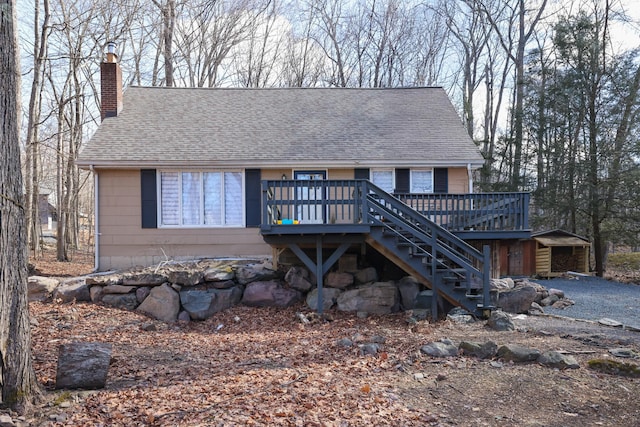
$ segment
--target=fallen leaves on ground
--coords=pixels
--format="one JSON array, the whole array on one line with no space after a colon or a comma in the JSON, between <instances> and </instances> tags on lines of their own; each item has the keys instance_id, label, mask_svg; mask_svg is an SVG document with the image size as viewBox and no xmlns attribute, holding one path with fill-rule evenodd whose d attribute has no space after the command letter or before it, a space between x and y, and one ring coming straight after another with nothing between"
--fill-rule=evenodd
<instances>
[{"instance_id":1,"label":"fallen leaves on ground","mask_svg":"<svg viewBox=\"0 0 640 427\"><path fill-rule=\"evenodd\" d=\"M638 380L597 374L585 367L592 343L555 335L520 332L500 333L486 329L482 322L461 326L450 322L407 324L407 313L361 319L350 313L332 313L333 321L302 325L295 315L305 307L285 309L235 307L202 322L166 324L135 313L89 304L31 303L30 309L38 324L33 329L33 354L39 379L49 390L54 387L58 345L74 341L112 343L113 353L105 390L70 393L70 407L46 406L32 425L63 426L229 426L244 425L267 426L335 426L558 425L634 425L640 413ZM448 359L434 359L419 353L420 345L446 337L455 340L513 342L544 350L553 349L574 352L584 368L564 373L534 364L516 365L506 363L498 369L488 361L460 356ZM383 350L375 356L362 356L357 344L379 336L386 338ZM336 343L343 338L353 339L355 346L345 348Z\"/></svg>"}]
</instances>

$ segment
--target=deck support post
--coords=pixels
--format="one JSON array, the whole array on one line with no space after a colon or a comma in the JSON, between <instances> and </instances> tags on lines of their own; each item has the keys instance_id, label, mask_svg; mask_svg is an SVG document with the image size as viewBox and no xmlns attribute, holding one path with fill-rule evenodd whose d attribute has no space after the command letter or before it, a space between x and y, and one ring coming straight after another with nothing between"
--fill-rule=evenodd
<instances>
[{"instance_id":1,"label":"deck support post","mask_svg":"<svg viewBox=\"0 0 640 427\"><path fill-rule=\"evenodd\" d=\"M306 267L316 275L318 295L318 301L316 309L319 314L322 314L323 310L323 277L329 270L339 259L346 251L350 247L351 243L347 242L341 244L323 264L323 241L322 236L318 235L315 240L316 252L316 261L314 262L297 244L293 243L289 244L288 246L295 255L303 262Z\"/></svg>"},{"instance_id":2,"label":"deck support post","mask_svg":"<svg viewBox=\"0 0 640 427\"><path fill-rule=\"evenodd\" d=\"M486 307L491 305L490 293L491 265L491 250L489 245L483 245L483 256L484 260L483 267L483 305Z\"/></svg>"},{"instance_id":3,"label":"deck support post","mask_svg":"<svg viewBox=\"0 0 640 427\"><path fill-rule=\"evenodd\" d=\"M436 234L432 233L431 251L432 275L432 289L431 310L432 320L433 322L437 321L438 317L438 299L439 293L438 288L440 277L438 274L438 243Z\"/></svg>"},{"instance_id":4,"label":"deck support post","mask_svg":"<svg viewBox=\"0 0 640 427\"><path fill-rule=\"evenodd\" d=\"M322 238L319 234L316 238L316 271L315 271L317 283L317 303L316 310L318 314L322 314L323 310L323 281L322 242Z\"/></svg>"}]
</instances>

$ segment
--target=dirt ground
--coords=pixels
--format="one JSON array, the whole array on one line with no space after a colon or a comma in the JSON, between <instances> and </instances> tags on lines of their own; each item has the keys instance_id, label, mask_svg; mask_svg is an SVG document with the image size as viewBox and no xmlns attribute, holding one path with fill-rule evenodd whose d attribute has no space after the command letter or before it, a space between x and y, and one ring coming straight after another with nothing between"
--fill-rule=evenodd
<instances>
[{"instance_id":1,"label":"dirt ground","mask_svg":"<svg viewBox=\"0 0 640 427\"><path fill-rule=\"evenodd\" d=\"M407 313L361 319L350 313L330 312L332 320L303 325L296 319L296 311L310 312L301 306L284 309L234 307L203 322L165 324L135 313L89 304L32 303L34 359L38 377L45 390L45 402L24 420L35 426L232 426L238 425L329 426L391 425L404 426L640 426L640 379L602 373L589 368L587 362L598 357L637 365L640 361L613 357L607 350L623 346L640 353L640 333L549 317L527 317L516 319L517 331L498 332L488 329L483 321L463 326L450 321L409 323ZM574 355L581 368L561 371L535 364L517 364L459 356L442 360L421 354L420 346L442 338L503 344L516 343L542 351L555 350ZM106 389L93 391L54 391L58 346L72 341L95 341L111 343L113 348ZM383 348L376 356L362 356L357 344L384 340ZM344 337L353 340L356 345L344 348L336 343Z\"/></svg>"}]
</instances>

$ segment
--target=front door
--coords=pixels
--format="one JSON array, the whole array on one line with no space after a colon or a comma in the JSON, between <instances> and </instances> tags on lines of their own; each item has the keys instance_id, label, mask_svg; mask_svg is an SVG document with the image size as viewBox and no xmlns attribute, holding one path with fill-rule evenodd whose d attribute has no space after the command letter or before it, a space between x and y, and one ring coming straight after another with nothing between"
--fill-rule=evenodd
<instances>
[{"instance_id":1,"label":"front door","mask_svg":"<svg viewBox=\"0 0 640 427\"><path fill-rule=\"evenodd\" d=\"M298 184L296 193L297 199L297 219L303 224L320 224L324 222L323 207L322 208L323 194L321 181L326 179L326 171L294 171L294 179L301 181L311 181Z\"/></svg>"}]
</instances>

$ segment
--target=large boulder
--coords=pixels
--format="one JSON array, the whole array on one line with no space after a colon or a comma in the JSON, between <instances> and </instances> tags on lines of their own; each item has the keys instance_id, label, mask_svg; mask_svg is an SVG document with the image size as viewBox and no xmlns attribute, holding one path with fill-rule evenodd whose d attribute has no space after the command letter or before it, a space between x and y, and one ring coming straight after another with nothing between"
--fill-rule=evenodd
<instances>
[{"instance_id":1,"label":"large boulder","mask_svg":"<svg viewBox=\"0 0 640 427\"><path fill-rule=\"evenodd\" d=\"M86 283L84 277L80 277L67 280L61 283L54 291L52 296L54 300L59 300L64 303L75 301L91 301L91 297L89 287Z\"/></svg>"},{"instance_id":2,"label":"large boulder","mask_svg":"<svg viewBox=\"0 0 640 427\"><path fill-rule=\"evenodd\" d=\"M130 273L124 276L122 282L123 285L136 286L159 286L168 281L167 277L162 274L153 273L149 272L140 272L136 273Z\"/></svg>"},{"instance_id":3,"label":"large boulder","mask_svg":"<svg viewBox=\"0 0 640 427\"><path fill-rule=\"evenodd\" d=\"M331 272L326 275L325 281L325 285L331 288L344 289L350 286L354 283L354 277L351 273L341 272Z\"/></svg>"},{"instance_id":4,"label":"large boulder","mask_svg":"<svg viewBox=\"0 0 640 427\"><path fill-rule=\"evenodd\" d=\"M98 274L93 274L86 277L86 283L89 285L100 285L104 286L111 285L121 285L123 282L123 277L119 274L115 274L111 273L107 274L101 273L96 273Z\"/></svg>"},{"instance_id":5,"label":"large boulder","mask_svg":"<svg viewBox=\"0 0 640 427\"><path fill-rule=\"evenodd\" d=\"M235 277L235 273L232 267L227 265L228 266L212 267L207 269L204 273L204 280L208 282L219 282L232 281Z\"/></svg>"},{"instance_id":6,"label":"large boulder","mask_svg":"<svg viewBox=\"0 0 640 427\"><path fill-rule=\"evenodd\" d=\"M252 282L259 281L265 282L277 278L278 274L277 272L269 268L263 264L251 264L253 265L240 266L235 269L235 276L238 283L244 285Z\"/></svg>"},{"instance_id":7,"label":"large boulder","mask_svg":"<svg viewBox=\"0 0 640 427\"><path fill-rule=\"evenodd\" d=\"M227 289L218 289L214 288L202 289L188 289L180 291L180 300L184 309L189 315L192 320L204 320L216 313L231 307L239 303L242 297L243 291L241 285Z\"/></svg>"},{"instance_id":8,"label":"large boulder","mask_svg":"<svg viewBox=\"0 0 640 427\"><path fill-rule=\"evenodd\" d=\"M53 292L60 283L57 279L39 276L30 276L28 279L28 301L45 301L51 298Z\"/></svg>"},{"instance_id":9,"label":"large boulder","mask_svg":"<svg viewBox=\"0 0 640 427\"><path fill-rule=\"evenodd\" d=\"M500 358L506 361L519 362L531 362L535 361L539 358L541 354L539 350L525 347L515 344L507 344L498 348L497 355Z\"/></svg>"},{"instance_id":10,"label":"large boulder","mask_svg":"<svg viewBox=\"0 0 640 427\"><path fill-rule=\"evenodd\" d=\"M56 388L79 389L95 389L104 388L111 358L112 345L108 343L102 343L94 342L82 343L76 342L74 343L64 344L60 345L57 367L56 378Z\"/></svg>"},{"instance_id":11,"label":"large boulder","mask_svg":"<svg viewBox=\"0 0 640 427\"><path fill-rule=\"evenodd\" d=\"M358 270L355 274L355 279L357 284L363 284L372 282L376 282L378 279L378 275L376 269L373 267L369 267L361 270Z\"/></svg>"},{"instance_id":12,"label":"large boulder","mask_svg":"<svg viewBox=\"0 0 640 427\"><path fill-rule=\"evenodd\" d=\"M153 288L149 294L139 306L138 305L137 311L141 312L151 317L167 322L174 322L177 318L180 307L180 301L178 293L167 284L165 284Z\"/></svg>"},{"instance_id":13,"label":"large boulder","mask_svg":"<svg viewBox=\"0 0 640 427\"><path fill-rule=\"evenodd\" d=\"M561 370L568 369L578 369L580 366L577 361L573 356L560 353L556 351L548 351L543 353L537 358L537 362L545 366L548 366L552 368Z\"/></svg>"},{"instance_id":14,"label":"large boulder","mask_svg":"<svg viewBox=\"0 0 640 427\"><path fill-rule=\"evenodd\" d=\"M404 310L409 310L414 308L416 303L416 299L418 295L421 290L421 285L414 277L408 276L401 279L397 284L400 294L401 298L402 306Z\"/></svg>"},{"instance_id":15,"label":"large boulder","mask_svg":"<svg viewBox=\"0 0 640 427\"><path fill-rule=\"evenodd\" d=\"M537 294L536 290L533 286L525 285L508 290L499 292L498 297L497 307L502 309L504 311L512 313L527 313L535 299Z\"/></svg>"},{"instance_id":16,"label":"large boulder","mask_svg":"<svg viewBox=\"0 0 640 427\"><path fill-rule=\"evenodd\" d=\"M285 288L278 280L271 280L269 281L260 281L252 282L247 285L242 298L242 303L249 306L266 307L266 306L277 307L287 307L301 300L303 295L298 291L290 288Z\"/></svg>"},{"instance_id":17,"label":"large boulder","mask_svg":"<svg viewBox=\"0 0 640 427\"><path fill-rule=\"evenodd\" d=\"M490 316L487 322L487 326L494 330L499 331L511 331L515 330L515 325L513 321L510 316L506 313L501 311L493 311Z\"/></svg>"},{"instance_id":18,"label":"large boulder","mask_svg":"<svg viewBox=\"0 0 640 427\"><path fill-rule=\"evenodd\" d=\"M458 348L450 339L444 339L436 342L431 342L424 345L420 348L421 353L427 354L432 357L452 357L458 355Z\"/></svg>"},{"instance_id":19,"label":"large boulder","mask_svg":"<svg viewBox=\"0 0 640 427\"><path fill-rule=\"evenodd\" d=\"M365 312L375 314L388 314L399 310L399 293L398 289L393 282L377 282L370 285L361 286L358 288L346 291L339 296L337 300L338 310L343 311L352 311Z\"/></svg>"},{"instance_id":20,"label":"large boulder","mask_svg":"<svg viewBox=\"0 0 640 427\"><path fill-rule=\"evenodd\" d=\"M336 303L338 298L342 293L341 289L331 288L323 288L323 311L326 311L333 307ZM318 292L317 287L307 294L306 303L311 309L316 310L318 301Z\"/></svg>"},{"instance_id":21,"label":"large boulder","mask_svg":"<svg viewBox=\"0 0 640 427\"><path fill-rule=\"evenodd\" d=\"M309 272L305 267L292 266L288 271L285 276L285 280L291 288L296 289L300 291L305 292L309 291L313 286L310 276Z\"/></svg>"},{"instance_id":22,"label":"large boulder","mask_svg":"<svg viewBox=\"0 0 640 427\"><path fill-rule=\"evenodd\" d=\"M128 294L106 294L102 296L102 303L109 306L126 310L134 310L139 304L135 293L130 293Z\"/></svg>"},{"instance_id":23,"label":"large boulder","mask_svg":"<svg viewBox=\"0 0 640 427\"><path fill-rule=\"evenodd\" d=\"M202 270L195 268L186 268L182 269L171 270L167 273L167 277L169 282L183 286L194 286L200 283L204 280L204 273Z\"/></svg>"}]
</instances>

